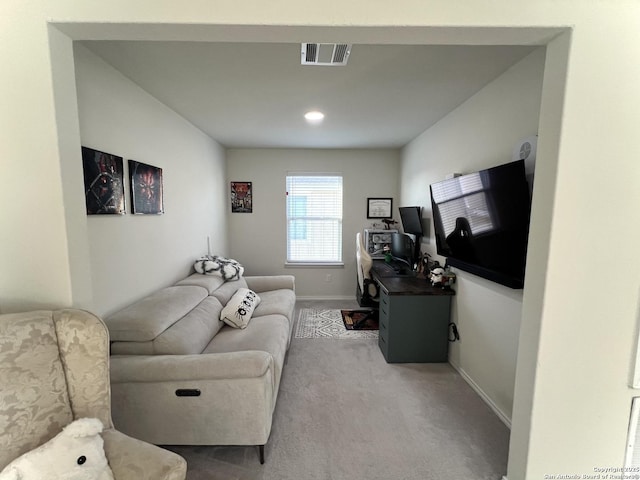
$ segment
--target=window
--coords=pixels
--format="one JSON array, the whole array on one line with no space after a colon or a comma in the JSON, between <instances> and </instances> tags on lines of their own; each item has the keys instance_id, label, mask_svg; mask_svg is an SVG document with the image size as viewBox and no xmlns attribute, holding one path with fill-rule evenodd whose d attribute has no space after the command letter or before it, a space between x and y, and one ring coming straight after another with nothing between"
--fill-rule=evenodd
<instances>
[{"instance_id":1,"label":"window","mask_svg":"<svg viewBox=\"0 0 640 480\"><path fill-rule=\"evenodd\" d=\"M306 263L329 264L342 262L342 177L334 175L319 175L302 174L286 176L287 254L287 263Z\"/></svg>"}]
</instances>

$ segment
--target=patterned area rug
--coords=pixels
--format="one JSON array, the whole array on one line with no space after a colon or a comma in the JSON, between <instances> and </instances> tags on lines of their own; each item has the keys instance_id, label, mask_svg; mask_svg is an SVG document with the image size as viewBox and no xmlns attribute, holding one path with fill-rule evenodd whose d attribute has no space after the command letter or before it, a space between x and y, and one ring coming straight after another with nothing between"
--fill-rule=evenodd
<instances>
[{"instance_id":1,"label":"patterned area rug","mask_svg":"<svg viewBox=\"0 0 640 480\"><path fill-rule=\"evenodd\" d=\"M304 308L300 310L295 332L295 338L335 338L344 339L365 338L378 339L378 330L347 330L343 322L340 309L322 310Z\"/></svg>"}]
</instances>

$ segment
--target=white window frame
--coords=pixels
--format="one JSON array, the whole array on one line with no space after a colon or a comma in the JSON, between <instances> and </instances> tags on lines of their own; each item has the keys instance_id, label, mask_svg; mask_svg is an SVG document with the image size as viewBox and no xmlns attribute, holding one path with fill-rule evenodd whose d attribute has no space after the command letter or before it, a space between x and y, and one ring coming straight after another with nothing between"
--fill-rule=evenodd
<instances>
[{"instance_id":1,"label":"white window frame","mask_svg":"<svg viewBox=\"0 0 640 480\"><path fill-rule=\"evenodd\" d=\"M287 172L286 179L286 266L343 266L343 186L344 182L342 174L336 173L321 173ZM312 179L326 179L327 183L318 185L324 189L305 196L305 189L311 188ZM337 192L332 192L330 179L337 184ZM328 196L329 202L322 202L322 195ZM295 203L293 199L302 199L306 200ZM324 248L321 243L325 241ZM311 238L306 238L307 233Z\"/></svg>"}]
</instances>

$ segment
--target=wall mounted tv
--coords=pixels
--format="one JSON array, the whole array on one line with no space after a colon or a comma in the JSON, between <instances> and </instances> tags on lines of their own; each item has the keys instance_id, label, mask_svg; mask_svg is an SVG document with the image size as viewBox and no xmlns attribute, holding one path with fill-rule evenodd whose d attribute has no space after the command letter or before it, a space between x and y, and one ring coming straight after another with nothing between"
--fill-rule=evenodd
<instances>
[{"instance_id":1,"label":"wall mounted tv","mask_svg":"<svg viewBox=\"0 0 640 480\"><path fill-rule=\"evenodd\" d=\"M437 254L447 257L447 264L512 288L523 288L530 214L530 197L523 159L510 163L441 181L430 186Z\"/></svg>"}]
</instances>

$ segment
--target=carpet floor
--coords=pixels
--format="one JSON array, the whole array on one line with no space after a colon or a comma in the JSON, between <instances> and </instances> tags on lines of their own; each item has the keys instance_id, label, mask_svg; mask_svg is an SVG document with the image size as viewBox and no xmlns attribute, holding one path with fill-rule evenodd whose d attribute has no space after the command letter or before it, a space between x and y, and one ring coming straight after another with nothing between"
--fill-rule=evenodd
<instances>
[{"instance_id":1,"label":"carpet floor","mask_svg":"<svg viewBox=\"0 0 640 480\"><path fill-rule=\"evenodd\" d=\"M183 456L188 462L187 480L379 480L397 479L408 480L496 480L506 473L509 430L449 364L387 364L378 348L376 339L293 338L284 369L270 439L265 449L266 463L260 466L256 447L167 447ZM298 308L357 308L350 302L313 303L298 302Z\"/></svg>"}]
</instances>

